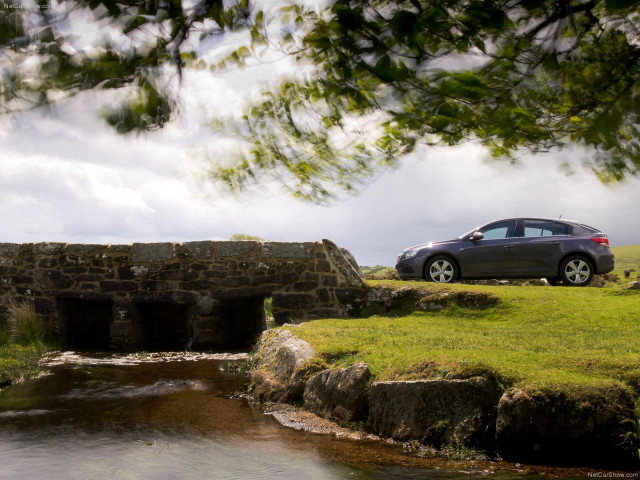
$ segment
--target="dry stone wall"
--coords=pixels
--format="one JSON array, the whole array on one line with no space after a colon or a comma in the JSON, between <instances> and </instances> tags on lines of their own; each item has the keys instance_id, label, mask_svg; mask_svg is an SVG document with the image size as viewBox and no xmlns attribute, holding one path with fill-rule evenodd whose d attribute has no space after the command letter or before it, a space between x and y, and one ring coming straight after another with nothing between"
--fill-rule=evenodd
<instances>
[{"instance_id":1,"label":"dry stone wall","mask_svg":"<svg viewBox=\"0 0 640 480\"><path fill-rule=\"evenodd\" d=\"M265 328L264 297L271 297L276 324L293 323L324 317L344 317L357 313L365 296L365 285L352 256L329 240L297 243L241 241L202 241L179 243L135 243L131 245L98 245L55 243L0 244L0 306L13 299L33 301L37 313L51 322L56 332L75 346L110 347L124 349L175 347L182 342L185 346L223 348L235 343L254 341Z\"/></svg>"}]
</instances>

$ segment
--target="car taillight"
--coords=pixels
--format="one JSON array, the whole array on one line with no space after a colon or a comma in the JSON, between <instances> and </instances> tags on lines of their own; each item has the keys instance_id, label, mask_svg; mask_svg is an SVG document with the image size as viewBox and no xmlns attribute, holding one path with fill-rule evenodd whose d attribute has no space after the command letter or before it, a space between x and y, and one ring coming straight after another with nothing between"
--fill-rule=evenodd
<instances>
[{"instance_id":1,"label":"car taillight","mask_svg":"<svg viewBox=\"0 0 640 480\"><path fill-rule=\"evenodd\" d=\"M594 241L594 242L600 244L598 245L609 247L609 241L607 237L605 236L598 236L590 238Z\"/></svg>"}]
</instances>

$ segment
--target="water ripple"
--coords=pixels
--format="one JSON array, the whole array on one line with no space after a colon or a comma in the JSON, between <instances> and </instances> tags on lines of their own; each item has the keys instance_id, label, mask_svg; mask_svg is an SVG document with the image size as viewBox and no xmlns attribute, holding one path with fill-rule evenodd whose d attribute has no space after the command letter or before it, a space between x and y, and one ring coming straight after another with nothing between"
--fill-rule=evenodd
<instances>
[{"instance_id":1,"label":"water ripple","mask_svg":"<svg viewBox=\"0 0 640 480\"><path fill-rule=\"evenodd\" d=\"M83 354L71 351L57 352L44 358L41 363L45 366L50 367L65 365L78 366L90 366L113 365L119 366L136 365L147 363L178 362L189 361L211 360L226 361L246 360L248 357L248 353L214 353L192 352L164 352L121 354Z\"/></svg>"},{"instance_id":2,"label":"water ripple","mask_svg":"<svg viewBox=\"0 0 640 480\"><path fill-rule=\"evenodd\" d=\"M48 414L52 412L52 410L42 409L34 409L30 410L19 411L11 410L0 412L0 418L16 418L23 417L36 416Z\"/></svg>"},{"instance_id":3,"label":"water ripple","mask_svg":"<svg viewBox=\"0 0 640 480\"><path fill-rule=\"evenodd\" d=\"M202 382L197 380L161 380L149 385L140 386L128 384L124 385L118 382L88 382L81 388L71 390L69 393L59 396L64 399L102 399L131 398L162 396L188 390L199 391L207 390L208 387Z\"/></svg>"}]
</instances>

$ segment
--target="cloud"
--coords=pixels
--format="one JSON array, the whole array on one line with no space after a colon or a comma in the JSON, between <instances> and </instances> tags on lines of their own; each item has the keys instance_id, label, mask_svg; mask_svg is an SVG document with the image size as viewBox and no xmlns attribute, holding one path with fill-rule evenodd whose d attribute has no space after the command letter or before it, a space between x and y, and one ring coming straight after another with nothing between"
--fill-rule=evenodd
<instances>
[{"instance_id":1,"label":"cloud","mask_svg":"<svg viewBox=\"0 0 640 480\"><path fill-rule=\"evenodd\" d=\"M233 233L246 233L277 241L308 241L329 238L352 251L361 265L393 265L399 249L431 240L448 239L491 220L512 216L544 216L577 219L607 232L613 245L640 244L640 230L636 212L640 197L640 178L630 178L618 185L606 186L581 166L578 151L524 157L518 166L486 161L484 150L474 145L425 149L401 160L398 168L384 173L357 197L349 197L329 208L303 204L282 194L276 187L262 184L239 197L199 181L205 149L213 156L231 147L232 141L210 130L204 123L216 112L240 110L246 96L255 94L260 83L291 68L284 64L272 64L216 76L204 71L187 73L181 92L181 116L161 131L143 135L118 135L106 126L97 113L101 107L115 104L122 92L85 92L45 113L33 112L0 119L0 242L59 241L97 243L130 243L136 241L180 241L229 238ZM574 173L568 176L559 166L566 161Z\"/></svg>"}]
</instances>

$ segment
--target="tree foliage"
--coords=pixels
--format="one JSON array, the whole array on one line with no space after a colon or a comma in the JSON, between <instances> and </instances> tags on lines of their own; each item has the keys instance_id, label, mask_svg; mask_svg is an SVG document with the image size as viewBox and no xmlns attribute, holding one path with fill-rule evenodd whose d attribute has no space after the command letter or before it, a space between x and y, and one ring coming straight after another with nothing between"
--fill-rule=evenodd
<instances>
[{"instance_id":1,"label":"tree foliage","mask_svg":"<svg viewBox=\"0 0 640 480\"><path fill-rule=\"evenodd\" d=\"M126 49L106 44L91 55L69 54L69 35L57 28L47 9L28 14L35 18L27 32L23 12L11 11L0 20L1 61L20 68L4 68L2 86L3 107L47 104L53 91L75 92L88 88L109 88L137 84L141 93L121 110L104 115L120 131L161 127L170 117L172 104L159 93L158 80L171 65L180 77L183 67L204 65L189 35L200 34L200 39L229 30L246 30L248 41L212 69L243 64L270 43L294 58L304 72L265 92L261 100L248 106L241 119L227 119L225 126L244 140L244 147L231 163L213 167L212 176L234 190L271 176L279 179L296 196L320 203L339 191L352 191L420 145L454 145L469 141L480 142L496 157L512 158L519 151L543 152L574 144L588 149L594 170L605 180L618 179L637 172L640 165L639 125L640 99L640 5L633 0L336 0L327 8L315 8L294 2L274 13L251 7L246 0L227 6L220 0L189 2L189 9L179 0L144 3L93 0L65 2L97 13L102 22L119 25L121 36L130 40ZM35 53L40 59L35 68L27 58Z\"/></svg>"},{"instance_id":2,"label":"tree foliage","mask_svg":"<svg viewBox=\"0 0 640 480\"><path fill-rule=\"evenodd\" d=\"M61 0L57 3L39 0L23 5L18 2L0 3L0 113L11 113L43 106L86 90L132 87L136 93L120 107L102 113L106 121L121 133L137 130L152 130L163 127L177 106L166 85L166 77L172 73L181 79L184 68L193 63L195 52L190 36L198 34L200 40L221 35L228 31L250 28L248 20L250 16L248 0L240 0L225 9L223 0L206 0L183 2L179 0ZM73 31L74 26L82 31Z\"/></svg>"},{"instance_id":3,"label":"tree foliage","mask_svg":"<svg viewBox=\"0 0 640 480\"><path fill-rule=\"evenodd\" d=\"M233 234L232 234L229 240L232 241L252 241L263 242L266 241L262 238L258 236L248 234L240 233L235 233Z\"/></svg>"},{"instance_id":4,"label":"tree foliage","mask_svg":"<svg viewBox=\"0 0 640 480\"><path fill-rule=\"evenodd\" d=\"M512 157L519 149L542 152L572 144L589 147L596 155L592 165L603 179L619 179L638 170L640 156L638 115L640 104L640 50L638 2L554 0L414 0L376 1L337 0L329 12L311 13L297 7L291 9L311 27L302 30L296 53L298 61L308 60L316 67L308 78L283 83L277 91L267 92L262 102L248 109L241 129L252 148L230 168L215 173L232 187L241 186L252 176L284 169L294 180L294 194L321 202L335 186L347 191L421 144L455 145L469 140L482 143L495 157Z\"/></svg>"}]
</instances>

